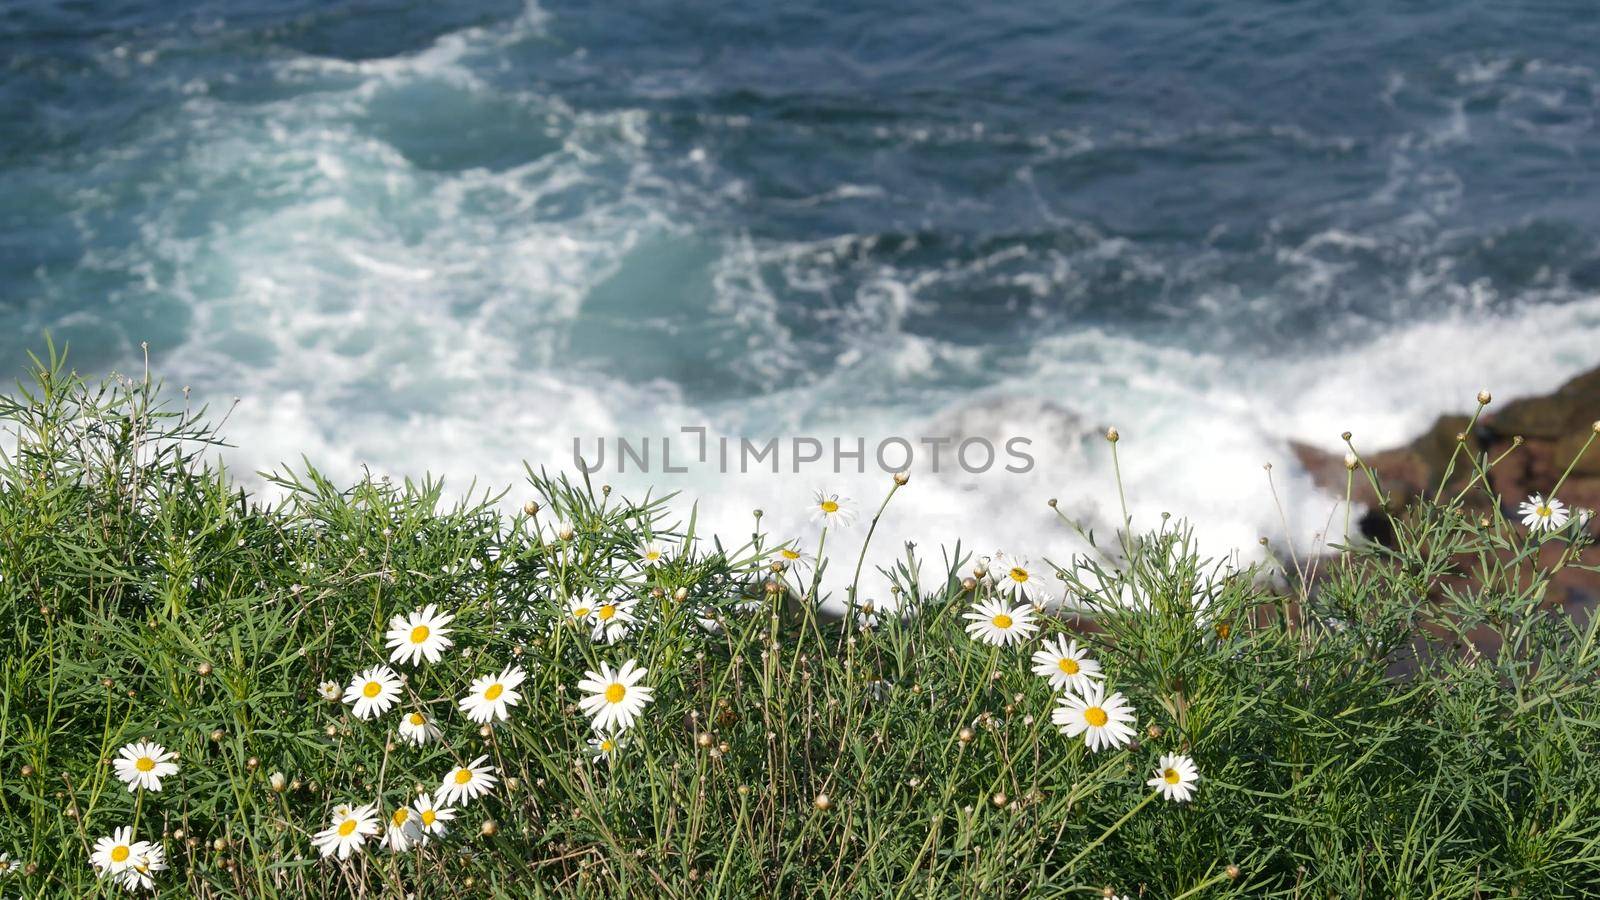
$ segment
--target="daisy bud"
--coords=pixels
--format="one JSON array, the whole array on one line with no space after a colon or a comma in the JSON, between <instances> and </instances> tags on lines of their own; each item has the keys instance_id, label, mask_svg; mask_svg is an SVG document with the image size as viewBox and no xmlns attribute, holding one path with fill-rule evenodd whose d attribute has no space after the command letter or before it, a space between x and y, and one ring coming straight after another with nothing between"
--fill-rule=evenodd
<instances>
[{"instance_id":1,"label":"daisy bud","mask_svg":"<svg viewBox=\"0 0 1600 900\"><path fill-rule=\"evenodd\" d=\"M571 526L566 526L561 529L558 534L558 538L563 541L570 541L575 537L575 532Z\"/></svg>"},{"instance_id":2,"label":"daisy bud","mask_svg":"<svg viewBox=\"0 0 1600 900\"><path fill-rule=\"evenodd\" d=\"M223 837L217 837L212 843L213 849L218 852L226 850L229 844L227 838Z\"/></svg>"},{"instance_id":3,"label":"daisy bud","mask_svg":"<svg viewBox=\"0 0 1600 900\"><path fill-rule=\"evenodd\" d=\"M731 746L726 742L722 742L718 744L718 749L720 753L725 754L729 753L731 750Z\"/></svg>"},{"instance_id":4,"label":"daisy bud","mask_svg":"<svg viewBox=\"0 0 1600 900\"><path fill-rule=\"evenodd\" d=\"M185 831L181 828L174 830L172 836L174 840L182 841L185 836Z\"/></svg>"},{"instance_id":5,"label":"daisy bud","mask_svg":"<svg viewBox=\"0 0 1600 900\"><path fill-rule=\"evenodd\" d=\"M336 737L338 732L336 725L332 724L328 724L324 729L326 736L330 738Z\"/></svg>"},{"instance_id":6,"label":"daisy bud","mask_svg":"<svg viewBox=\"0 0 1600 900\"><path fill-rule=\"evenodd\" d=\"M273 792L278 793L284 793L288 783L285 775L280 771L275 771L269 775L269 784Z\"/></svg>"},{"instance_id":7,"label":"daisy bud","mask_svg":"<svg viewBox=\"0 0 1600 900\"><path fill-rule=\"evenodd\" d=\"M507 791L514 792L518 790L520 786L520 780L515 777L508 777L504 782Z\"/></svg>"},{"instance_id":8,"label":"daisy bud","mask_svg":"<svg viewBox=\"0 0 1600 900\"><path fill-rule=\"evenodd\" d=\"M1114 426L1106 428L1105 439L1112 443L1116 443L1119 439L1119 432Z\"/></svg>"},{"instance_id":9,"label":"daisy bud","mask_svg":"<svg viewBox=\"0 0 1600 900\"><path fill-rule=\"evenodd\" d=\"M688 587L680 587L674 592L673 596L676 601L681 602L685 601L688 597Z\"/></svg>"},{"instance_id":10,"label":"daisy bud","mask_svg":"<svg viewBox=\"0 0 1600 900\"><path fill-rule=\"evenodd\" d=\"M764 589L767 594L775 594L779 592L780 586L778 582L771 580L764 582Z\"/></svg>"},{"instance_id":11,"label":"daisy bud","mask_svg":"<svg viewBox=\"0 0 1600 900\"><path fill-rule=\"evenodd\" d=\"M1003 792L997 792L992 796L991 801L995 807L1000 808L1004 807L1008 801L1007 795Z\"/></svg>"},{"instance_id":12,"label":"daisy bud","mask_svg":"<svg viewBox=\"0 0 1600 900\"><path fill-rule=\"evenodd\" d=\"M28 764L24 764L21 768L21 776L27 778L34 775L35 771L34 767Z\"/></svg>"},{"instance_id":13,"label":"daisy bud","mask_svg":"<svg viewBox=\"0 0 1600 900\"><path fill-rule=\"evenodd\" d=\"M907 484L909 480L909 475L908 471L903 470L894 473L893 477L894 483L898 486L903 486Z\"/></svg>"},{"instance_id":14,"label":"daisy bud","mask_svg":"<svg viewBox=\"0 0 1600 900\"><path fill-rule=\"evenodd\" d=\"M498 831L498 825L496 821L492 819L487 819L482 824L480 831L483 836L494 836Z\"/></svg>"},{"instance_id":15,"label":"daisy bud","mask_svg":"<svg viewBox=\"0 0 1600 900\"><path fill-rule=\"evenodd\" d=\"M1485 406L1489 405L1492 399L1491 393L1487 390L1480 390L1477 395L1477 401L1480 405Z\"/></svg>"},{"instance_id":16,"label":"daisy bud","mask_svg":"<svg viewBox=\"0 0 1600 900\"><path fill-rule=\"evenodd\" d=\"M822 811L825 811L831 808L832 804L831 798L825 793L819 793L814 801L815 808Z\"/></svg>"},{"instance_id":17,"label":"daisy bud","mask_svg":"<svg viewBox=\"0 0 1600 900\"><path fill-rule=\"evenodd\" d=\"M711 746L713 741L712 735L708 732L701 732L696 739L698 746L702 748L707 748Z\"/></svg>"},{"instance_id":18,"label":"daisy bud","mask_svg":"<svg viewBox=\"0 0 1600 900\"><path fill-rule=\"evenodd\" d=\"M211 741L215 743L220 743L224 737L224 733L222 729L214 729L209 736Z\"/></svg>"},{"instance_id":19,"label":"daisy bud","mask_svg":"<svg viewBox=\"0 0 1600 900\"><path fill-rule=\"evenodd\" d=\"M102 686L109 689L113 687L113 681L110 677L106 677L101 680Z\"/></svg>"},{"instance_id":20,"label":"daisy bud","mask_svg":"<svg viewBox=\"0 0 1600 900\"><path fill-rule=\"evenodd\" d=\"M1230 880L1237 880L1242 874L1241 869L1236 865L1230 864L1225 868L1225 873Z\"/></svg>"},{"instance_id":21,"label":"daisy bud","mask_svg":"<svg viewBox=\"0 0 1600 900\"><path fill-rule=\"evenodd\" d=\"M970 728L963 727L958 734L958 740L963 744L969 744L975 739L975 732Z\"/></svg>"},{"instance_id":22,"label":"daisy bud","mask_svg":"<svg viewBox=\"0 0 1600 900\"><path fill-rule=\"evenodd\" d=\"M1600 420L1598 420L1593 423L1591 427L1593 432L1600 435Z\"/></svg>"},{"instance_id":23,"label":"daisy bud","mask_svg":"<svg viewBox=\"0 0 1600 900\"><path fill-rule=\"evenodd\" d=\"M531 517L537 515L540 509L539 503L532 501L528 501L524 506L524 510L525 514Z\"/></svg>"},{"instance_id":24,"label":"daisy bud","mask_svg":"<svg viewBox=\"0 0 1600 900\"><path fill-rule=\"evenodd\" d=\"M1103 898L1113 898L1115 895L1115 891L1113 887L1109 886L1106 886L1102 888L1101 894Z\"/></svg>"},{"instance_id":25,"label":"daisy bud","mask_svg":"<svg viewBox=\"0 0 1600 900\"><path fill-rule=\"evenodd\" d=\"M1521 435L1515 435L1513 438L1513 446L1521 446L1524 442L1524 437Z\"/></svg>"},{"instance_id":26,"label":"daisy bud","mask_svg":"<svg viewBox=\"0 0 1600 900\"><path fill-rule=\"evenodd\" d=\"M298 792L304 788L303 782L298 779L296 779L290 782L289 790Z\"/></svg>"},{"instance_id":27,"label":"daisy bud","mask_svg":"<svg viewBox=\"0 0 1600 900\"><path fill-rule=\"evenodd\" d=\"M1347 453L1344 458L1344 465L1346 469L1352 471L1357 468L1359 461L1357 457L1354 453Z\"/></svg>"},{"instance_id":28,"label":"daisy bud","mask_svg":"<svg viewBox=\"0 0 1600 900\"><path fill-rule=\"evenodd\" d=\"M209 662L201 662L197 668L198 674L202 676L208 676L212 674L213 668Z\"/></svg>"},{"instance_id":29,"label":"daisy bud","mask_svg":"<svg viewBox=\"0 0 1600 900\"><path fill-rule=\"evenodd\" d=\"M1147 736L1152 740L1160 739L1164 733L1164 729L1158 724L1152 723L1146 728Z\"/></svg>"},{"instance_id":30,"label":"daisy bud","mask_svg":"<svg viewBox=\"0 0 1600 900\"><path fill-rule=\"evenodd\" d=\"M478 732L481 737L488 738L492 733L492 729L490 725L486 724L481 726Z\"/></svg>"},{"instance_id":31,"label":"daisy bud","mask_svg":"<svg viewBox=\"0 0 1600 900\"><path fill-rule=\"evenodd\" d=\"M247 770L252 771L256 770L261 763L257 757L252 756L246 760L246 766Z\"/></svg>"},{"instance_id":32,"label":"daisy bud","mask_svg":"<svg viewBox=\"0 0 1600 900\"><path fill-rule=\"evenodd\" d=\"M748 785L741 784L737 788L737 793L741 796L747 796L750 790Z\"/></svg>"},{"instance_id":33,"label":"daisy bud","mask_svg":"<svg viewBox=\"0 0 1600 900\"><path fill-rule=\"evenodd\" d=\"M1466 432L1458 432L1455 436L1455 441L1458 443L1465 443L1467 440L1467 436Z\"/></svg>"}]
</instances>

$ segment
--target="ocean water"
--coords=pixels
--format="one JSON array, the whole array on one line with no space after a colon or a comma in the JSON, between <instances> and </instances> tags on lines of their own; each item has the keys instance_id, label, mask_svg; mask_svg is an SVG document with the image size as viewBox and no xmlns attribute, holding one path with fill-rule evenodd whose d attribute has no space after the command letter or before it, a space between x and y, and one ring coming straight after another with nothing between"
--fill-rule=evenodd
<instances>
[{"instance_id":1,"label":"ocean water","mask_svg":"<svg viewBox=\"0 0 1600 900\"><path fill-rule=\"evenodd\" d=\"M1072 547L1043 500L1105 527L1118 503L1101 429L1116 424L1130 508L1143 525L1165 510L1194 519L1219 554L1268 534L1314 542L1335 508L1292 463L1291 438L1335 449L1345 428L1367 449L1400 441L1487 386L1501 398L1546 390L1600 361L1600 23L1588 2L1140 2L872 3L412 2L15 0L0 6L0 366L12 373L48 329L85 371L138 370L146 342L156 372L230 415L227 460L243 477L304 454L335 475L441 473L457 485L515 485L523 462L572 470L573 437L674 435L685 425L732 437L1028 436L1037 465L1029 474L914 471L879 533L886 555L903 539L1060 557ZM874 506L888 484L881 472L722 475L703 465L684 475L597 474L630 492L652 483L700 498L702 521L738 539L758 506L779 536L814 536L801 507L825 483Z\"/></svg>"}]
</instances>

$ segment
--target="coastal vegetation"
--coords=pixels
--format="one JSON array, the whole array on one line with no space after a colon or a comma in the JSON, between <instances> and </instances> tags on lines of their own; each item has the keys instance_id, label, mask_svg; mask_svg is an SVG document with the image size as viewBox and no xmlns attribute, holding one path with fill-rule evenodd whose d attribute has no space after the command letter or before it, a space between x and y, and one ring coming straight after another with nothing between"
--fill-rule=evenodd
<instances>
[{"instance_id":1,"label":"coastal vegetation","mask_svg":"<svg viewBox=\"0 0 1600 900\"><path fill-rule=\"evenodd\" d=\"M213 460L222 436L207 413L164 401L149 377L85 381L52 353L0 405L7 440L0 470L0 892L3 897L163 896L668 897L1578 897L1600 888L1600 648L1589 606L1549 602L1553 580L1591 569L1589 514L1563 504L1561 477L1530 498L1497 496L1492 475L1517 449L1491 456L1459 440L1437 485L1400 505L1375 505L1382 541L1347 524L1363 510L1341 504L1327 548L1266 547L1259 565L1204 557L1195 540L1206 511L1096 533L1062 515L1059 528L1083 538L1083 554L1045 560L1033 548L871 547L873 527L917 476L884 477L884 496L857 501L825 492L787 501L814 507L814 533L764 535L759 512L738 539L700 533L689 498L626 498L603 485L538 469L507 493L458 497L435 479L332 482L305 460L266 474L275 493L254 497ZM1345 462L1346 494L1386 495L1354 447ZM842 570L844 617L820 615L825 586ZM1571 435L1581 460L1595 435ZM1111 439L1105 453L1139 452Z\"/></svg>"}]
</instances>

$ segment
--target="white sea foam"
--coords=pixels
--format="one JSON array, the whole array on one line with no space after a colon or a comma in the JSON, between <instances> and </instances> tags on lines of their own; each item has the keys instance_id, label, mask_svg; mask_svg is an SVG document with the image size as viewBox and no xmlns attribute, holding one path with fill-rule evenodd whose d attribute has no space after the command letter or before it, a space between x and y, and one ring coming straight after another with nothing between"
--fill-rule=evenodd
<instances>
[{"instance_id":1,"label":"white sea foam","mask_svg":"<svg viewBox=\"0 0 1600 900\"><path fill-rule=\"evenodd\" d=\"M1137 244L1058 219L1086 248L1048 268L1003 275L1031 252L1021 243L943 268L903 273L888 262L860 264L858 287L841 294L837 269L877 257L879 237L851 235L801 243L693 234L683 190L741 198L736 180L684 188L658 173L648 152L652 123L641 110L579 111L550 96L495 97L553 135L545 151L520 164L429 169L419 148L385 135L373 109L402 110L420 95L464 102L492 94L478 64L539 35L545 16L534 6L510 25L459 31L414 54L360 63L303 56L283 62L278 75L294 96L247 106L194 95L173 125L187 150L173 189L228 198L250 184L249 204L218 200L204 229L193 227L194 208L155 215L141 227L195 317L186 343L163 354L162 373L220 409L241 398L228 426L234 470L249 473L306 456L340 482L373 472L444 475L456 488L520 484L524 465L571 468L572 439L677 435L680 426L708 426L716 436L859 438L1030 437L1037 467L1027 474L932 472L921 464L884 517L867 570L899 557L907 540L936 562L941 544L1062 559L1078 545L1044 501L1106 533L1121 515L1103 427L1117 425L1127 499L1136 527L1155 527L1163 511L1196 519L1206 549L1221 556L1267 535L1305 547L1319 540L1336 500L1316 490L1288 452L1291 438L1333 450L1343 429L1372 450L1408 439L1440 411L1466 409L1483 386L1503 398L1546 391L1599 360L1600 297L1547 297L1495 315L1489 294L1464 297L1467 316L1422 318L1363 345L1304 356L1184 346L1100 328L1058 329L1015 342L1001 368L985 347L907 331L925 291L947 281L1003 277L1043 298L1083 278L1081 267L1112 262L1140 278L1159 279L1166 261ZM669 374L635 378L614 370L630 358L589 358L573 347L580 325L607 336L653 314L654 293L671 287L641 277L637 309L597 313L592 296L645 247L711 252L704 317L729 338L714 371L767 389L697 397ZM702 526L739 542L759 506L773 535L814 545L817 530L805 515L811 489L824 484L854 497L866 519L890 485L886 473L722 475L702 467L687 475L597 474L633 494L653 484L699 500ZM1461 187L1426 155L1432 146L1462 138L1461 106L1447 106L1436 131L1394 148L1390 183L1365 203L1447 211ZM1387 233L1328 229L1280 253L1307 294L1339 277L1339 253L1371 252L1395 234L1411 237L1415 222L1398 216ZM789 292L815 296L827 339L790 332L773 278ZM830 538L837 591L866 530L865 522ZM848 182L792 205L876 199L884 188ZM1275 299L1224 286L1212 305L1269 306ZM1441 289L1435 271L1418 270L1396 303ZM701 365L693 359L663 362L652 372ZM1282 519L1262 465L1272 463ZM715 171L699 149L692 163Z\"/></svg>"}]
</instances>

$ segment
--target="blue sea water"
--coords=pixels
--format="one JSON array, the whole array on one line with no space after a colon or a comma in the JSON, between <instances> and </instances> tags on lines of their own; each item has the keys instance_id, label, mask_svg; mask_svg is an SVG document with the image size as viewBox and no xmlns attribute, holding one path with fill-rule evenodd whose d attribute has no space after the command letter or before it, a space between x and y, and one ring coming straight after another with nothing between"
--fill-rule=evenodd
<instances>
[{"instance_id":1,"label":"blue sea water","mask_svg":"<svg viewBox=\"0 0 1600 900\"><path fill-rule=\"evenodd\" d=\"M1237 547L1280 527L1260 466L1274 461L1291 532L1321 529L1331 503L1292 467L1288 439L1336 447L1340 430L1381 447L1490 386L1500 396L1543 390L1600 361L1600 22L1590 2L1058 2L410 2L13 0L0 6L0 365L13 372L49 330L87 371L138 369L147 343L154 370L221 408L234 402L229 460L244 472L307 455L343 477L371 468L513 483L523 460L564 467L575 436L658 435L700 423L726 435L1029 434L1042 463L1030 476L920 478L903 536L1036 544L1047 495L1092 519L1114 500L1098 428L1118 424L1135 511L1192 514ZM741 529L750 506L787 510L818 477L721 478L702 472L673 485L711 493L707 515ZM846 491L875 498L879 478L843 477Z\"/></svg>"}]
</instances>

